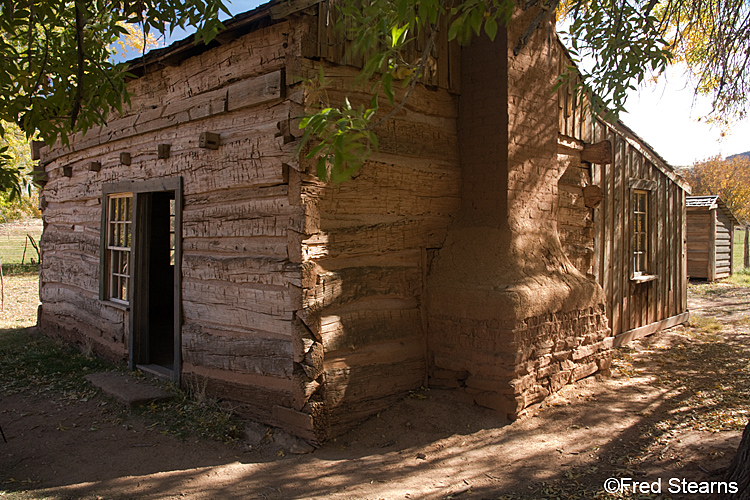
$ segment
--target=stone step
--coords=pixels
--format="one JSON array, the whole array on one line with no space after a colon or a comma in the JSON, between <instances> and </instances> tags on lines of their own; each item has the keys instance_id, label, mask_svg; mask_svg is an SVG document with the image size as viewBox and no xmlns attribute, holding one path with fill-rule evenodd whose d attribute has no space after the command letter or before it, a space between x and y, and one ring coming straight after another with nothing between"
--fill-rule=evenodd
<instances>
[{"instance_id":1,"label":"stone step","mask_svg":"<svg viewBox=\"0 0 750 500\"><path fill-rule=\"evenodd\" d=\"M88 381L104 393L129 407L134 407L147 405L153 402L157 402L169 400L172 396L167 392L155 385L153 381L139 379L127 373L112 371L90 374L84 377Z\"/></svg>"}]
</instances>

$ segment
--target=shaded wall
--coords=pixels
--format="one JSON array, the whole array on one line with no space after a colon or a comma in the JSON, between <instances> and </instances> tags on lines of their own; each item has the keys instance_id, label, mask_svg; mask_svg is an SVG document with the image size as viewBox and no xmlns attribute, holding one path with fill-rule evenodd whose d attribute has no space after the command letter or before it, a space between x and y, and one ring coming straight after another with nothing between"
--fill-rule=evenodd
<instances>
[{"instance_id":1,"label":"shaded wall","mask_svg":"<svg viewBox=\"0 0 750 500\"><path fill-rule=\"evenodd\" d=\"M552 91L558 61L550 57L540 29L517 57L511 50L534 13L528 12L515 18L509 30L493 42L481 37L462 51L462 91L459 108L459 144L463 180L461 212L449 228L445 246L437 253L428 281L429 303L429 349L433 376L440 385L452 377L469 400L516 418L529 407L566 384L609 367L609 340L601 288L584 277L565 256L557 234L558 181L563 172L557 162L557 97Z\"/></svg>"}]
</instances>

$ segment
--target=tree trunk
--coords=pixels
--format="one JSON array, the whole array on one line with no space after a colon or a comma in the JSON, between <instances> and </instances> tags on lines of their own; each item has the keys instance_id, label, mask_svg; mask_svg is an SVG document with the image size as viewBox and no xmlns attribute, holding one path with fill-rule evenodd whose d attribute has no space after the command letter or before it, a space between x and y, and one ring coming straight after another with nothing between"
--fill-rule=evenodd
<instances>
[{"instance_id":1,"label":"tree trunk","mask_svg":"<svg viewBox=\"0 0 750 500\"><path fill-rule=\"evenodd\" d=\"M724 500L750 500L750 421L745 428L740 444L727 472L726 480L729 482L736 482L738 491L734 494L729 494L723 497Z\"/></svg>"}]
</instances>

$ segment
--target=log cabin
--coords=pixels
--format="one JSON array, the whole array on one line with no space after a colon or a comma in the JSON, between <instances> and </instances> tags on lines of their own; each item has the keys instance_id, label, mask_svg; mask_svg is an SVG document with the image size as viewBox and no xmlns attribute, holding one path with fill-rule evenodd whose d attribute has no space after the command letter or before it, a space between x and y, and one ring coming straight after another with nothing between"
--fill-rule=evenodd
<instances>
[{"instance_id":1,"label":"log cabin","mask_svg":"<svg viewBox=\"0 0 750 500\"><path fill-rule=\"evenodd\" d=\"M281 427L313 442L337 435L421 386L452 388L467 400L515 420L564 385L609 369L614 334L677 317L684 309L683 186L665 163L623 126L569 118L577 108L552 91L565 50L546 30L538 30L518 56L511 50L536 12L523 12L493 41L481 36L464 48L447 40L445 19L425 73L406 104L378 130L379 146L355 179L335 186L316 179L314 162L300 154L298 120L313 103L300 80L324 70L333 98L365 99L354 83L361 61L351 57L346 40L332 28L333 5L330 0L274 0L225 23L227 29L208 45L194 44L191 38L151 52L131 64L130 106L108 124L39 151L44 225L38 326L45 332L85 346L101 355L182 384L198 382L213 396L232 400L238 414ZM649 221L645 243L632 244L634 219ZM416 37L412 57L420 56L427 39ZM643 207L630 193L647 192Z\"/></svg>"},{"instance_id":2,"label":"log cabin","mask_svg":"<svg viewBox=\"0 0 750 500\"><path fill-rule=\"evenodd\" d=\"M741 225L738 220L717 194L708 196L691 196L687 198L687 229L686 233L687 243L687 273L689 278L701 279L711 281L731 276L734 263L732 245L733 241L734 229Z\"/></svg>"}]
</instances>

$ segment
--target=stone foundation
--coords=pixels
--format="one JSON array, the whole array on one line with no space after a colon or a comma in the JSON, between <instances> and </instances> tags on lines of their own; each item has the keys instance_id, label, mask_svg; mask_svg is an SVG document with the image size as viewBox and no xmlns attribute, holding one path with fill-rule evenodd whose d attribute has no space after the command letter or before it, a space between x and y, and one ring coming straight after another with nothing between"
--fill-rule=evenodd
<instances>
[{"instance_id":1,"label":"stone foundation","mask_svg":"<svg viewBox=\"0 0 750 500\"><path fill-rule=\"evenodd\" d=\"M444 342L442 352L433 354L429 385L436 388L455 388L466 394L466 399L481 406L494 409L514 419L525 414L527 409L566 385L598 372L609 374L612 342L603 306L564 313L539 316L522 321L512 330L505 330L499 320L479 321L433 318L431 325L456 343Z\"/></svg>"}]
</instances>

